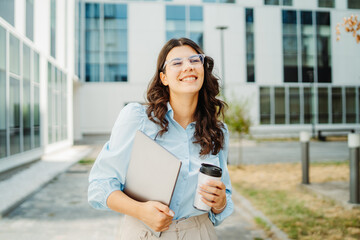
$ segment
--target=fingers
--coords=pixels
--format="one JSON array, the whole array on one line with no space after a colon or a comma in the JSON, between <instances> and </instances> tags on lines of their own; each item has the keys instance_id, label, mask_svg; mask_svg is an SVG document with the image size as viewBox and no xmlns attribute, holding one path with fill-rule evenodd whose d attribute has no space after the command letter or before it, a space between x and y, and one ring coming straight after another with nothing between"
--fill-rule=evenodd
<instances>
[{"instance_id":1,"label":"fingers","mask_svg":"<svg viewBox=\"0 0 360 240\"><path fill-rule=\"evenodd\" d=\"M159 202L156 202L155 207L162 212L168 216L172 218L172 216L173 218L175 214L174 213L170 208L169 210L169 207Z\"/></svg>"}]
</instances>

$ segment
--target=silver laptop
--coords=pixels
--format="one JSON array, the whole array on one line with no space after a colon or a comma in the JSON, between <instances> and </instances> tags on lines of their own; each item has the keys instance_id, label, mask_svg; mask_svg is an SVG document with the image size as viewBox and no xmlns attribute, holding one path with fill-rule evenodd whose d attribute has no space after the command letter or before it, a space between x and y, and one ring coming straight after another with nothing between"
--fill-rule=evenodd
<instances>
[{"instance_id":1,"label":"silver laptop","mask_svg":"<svg viewBox=\"0 0 360 240\"><path fill-rule=\"evenodd\" d=\"M175 186L181 167L181 161L159 144L142 132L137 130L134 140L130 162L128 167L124 191L127 195L135 200L143 202L151 200L154 201L158 201L168 206L170 205ZM160 233L153 232L156 236L160 237Z\"/></svg>"}]
</instances>

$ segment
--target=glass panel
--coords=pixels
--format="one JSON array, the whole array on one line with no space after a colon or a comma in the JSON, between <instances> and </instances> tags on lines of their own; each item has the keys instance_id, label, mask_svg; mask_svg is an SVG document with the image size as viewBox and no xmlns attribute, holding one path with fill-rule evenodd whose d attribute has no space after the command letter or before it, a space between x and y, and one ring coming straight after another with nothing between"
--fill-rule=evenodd
<instances>
[{"instance_id":1,"label":"glass panel","mask_svg":"<svg viewBox=\"0 0 360 240\"><path fill-rule=\"evenodd\" d=\"M108 19L127 19L127 6L124 4L104 4L104 16L105 20Z\"/></svg>"},{"instance_id":2,"label":"glass panel","mask_svg":"<svg viewBox=\"0 0 360 240\"><path fill-rule=\"evenodd\" d=\"M185 31L186 29L186 24L185 20L168 20L166 23L166 31Z\"/></svg>"},{"instance_id":3,"label":"glass panel","mask_svg":"<svg viewBox=\"0 0 360 240\"><path fill-rule=\"evenodd\" d=\"M312 119L313 113L312 109L313 103L313 98L312 100L313 95L312 93L312 89L308 87L306 87L303 89L304 93L304 123L312 123Z\"/></svg>"},{"instance_id":4,"label":"glass panel","mask_svg":"<svg viewBox=\"0 0 360 240\"><path fill-rule=\"evenodd\" d=\"M30 81L23 81L23 110L22 108L23 114L23 143L24 151L30 150L31 148L31 120L30 91Z\"/></svg>"},{"instance_id":5,"label":"glass panel","mask_svg":"<svg viewBox=\"0 0 360 240\"><path fill-rule=\"evenodd\" d=\"M20 42L17 38L10 34L10 70L12 73L20 75L20 50L19 46Z\"/></svg>"},{"instance_id":6,"label":"glass panel","mask_svg":"<svg viewBox=\"0 0 360 240\"><path fill-rule=\"evenodd\" d=\"M346 88L346 123L356 123L356 89L354 88Z\"/></svg>"},{"instance_id":7,"label":"glass panel","mask_svg":"<svg viewBox=\"0 0 360 240\"><path fill-rule=\"evenodd\" d=\"M16 79L12 78L10 78L10 107L9 111L10 117L10 150L10 155L17 154L15 153L20 153L20 81Z\"/></svg>"},{"instance_id":8,"label":"glass panel","mask_svg":"<svg viewBox=\"0 0 360 240\"><path fill-rule=\"evenodd\" d=\"M23 79L26 81L30 81L30 61L31 63L30 56L30 48L24 44L23 47Z\"/></svg>"},{"instance_id":9,"label":"glass panel","mask_svg":"<svg viewBox=\"0 0 360 240\"><path fill-rule=\"evenodd\" d=\"M35 82L39 83L40 79L39 66L39 54L38 54L34 52L34 60L33 64L34 68L34 80L33 78L34 82Z\"/></svg>"},{"instance_id":10,"label":"glass panel","mask_svg":"<svg viewBox=\"0 0 360 240\"><path fill-rule=\"evenodd\" d=\"M283 0L283 5L286 6L292 6L293 5L292 0Z\"/></svg>"},{"instance_id":11,"label":"glass panel","mask_svg":"<svg viewBox=\"0 0 360 240\"><path fill-rule=\"evenodd\" d=\"M253 13L253 9L245 9L246 30L246 48L247 68L247 82L255 82L255 75L254 65L255 61L254 56L255 58L254 49L254 26L253 28L254 22Z\"/></svg>"},{"instance_id":12,"label":"glass panel","mask_svg":"<svg viewBox=\"0 0 360 240\"><path fill-rule=\"evenodd\" d=\"M308 11L302 11L301 14L301 27L302 59L302 77L303 77L302 81L305 82L314 82L315 51L315 38L313 33L312 18L312 12Z\"/></svg>"},{"instance_id":13,"label":"glass panel","mask_svg":"<svg viewBox=\"0 0 360 240\"><path fill-rule=\"evenodd\" d=\"M283 51L284 73L284 82L298 82L298 68L297 51L298 53L297 44L297 26L296 11L282 10L283 18Z\"/></svg>"},{"instance_id":14,"label":"glass panel","mask_svg":"<svg viewBox=\"0 0 360 240\"><path fill-rule=\"evenodd\" d=\"M360 1L358 0L348 0L348 8L351 9L360 9Z\"/></svg>"},{"instance_id":15,"label":"glass panel","mask_svg":"<svg viewBox=\"0 0 360 240\"><path fill-rule=\"evenodd\" d=\"M280 87L276 87L275 90L275 124L284 124L285 122L285 92L284 88Z\"/></svg>"},{"instance_id":16,"label":"glass panel","mask_svg":"<svg viewBox=\"0 0 360 240\"><path fill-rule=\"evenodd\" d=\"M26 0L26 36L31 40L33 40L33 21L34 9L34 5L33 0Z\"/></svg>"},{"instance_id":17,"label":"glass panel","mask_svg":"<svg viewBox=\"0 0 360 240\"><path fill-rule=\"evenodd\" d=\"M0 70L6 70L6 33L5 29L0 26Z\"/></svg>"},{"instance_id":18,"label":"glass panel","mask_svg":"<svg viewBox=\"0 0 360 240\"><path fill-rule=\"evenodd\" d=\"M6 109L6 78L5 71L0 70L0 158L6 157L7 155L6 126L6 116L7 118ZM5 46L4 45L0 45L0 49ZM1 30L0 33L1 35Z\"/></svg>"},{"instance_id":19,"label":"glass panel","mask_svg":"<svg viewBox=\"0 0 360 240\"><path fill-rule=\"evenodd\" d=\"M318 88L318 113L319 111L318 122L321 123L329 123L329 119L328 104L328 88Z\"/></svg>"},{"instance_id":20,"label":"glass panel","mask_svg":"<svg viewBox=\"0 0 360 240\"><path fill-rule=\"evenodd\" d=\"M166 20L185 20L185 6L166 6Z\"/></svg>"},{"instance_id":21,"label":"glass panel","mask_svg":"<svg viewBox=\"0 0 360 240\"><path fill-rule=\"evenodd\" d=\"M14 0L1 0L0 3L0 17L1 17L6 21L13 26L14 26Z\"/></svg>"},{"instance_id":22,"label":"glass panel","mask_svg":"<svg viewBox=\"0 0 360 240\"><path fill-rule=\"evenodd\" d=\"M342 89L338 87L333 87L332 90L332 122L335 123L341 123L343 122L342 113L343 112L342 105Z\"/></svg>"},{"instance_id":23,"label":"glass panel","mask_svg":"<svg viewBox=\"0 0 360 240\"><path fill-rule=\"evenodd\" d=\"M51 4L50 9L51 7L50 16L50 40L51 38L50 44L50 48L51 56L55 58L56 56L56 0L51 0Z\"/></svg>"},{"instance_id":24,"label":"glass panel","mask_svg":"<svg viewBox=\"0 0 360 240\"><path fill-rule=\"evenodd\" d=\"M290 109L289 108L290 115L290 123L293 124L299 124L300 122L300 99L299 88L298 88L293 87L289 88L289 97L290 105L289 103Z\"/></svg>"},{"instance_id":25,"label":"glass panel","mask_svg":"<svg viewBox=\"0 0 360 240\"><path fill-rule=\"evenodd\" d=\"M35 86L34 89L34 111L33 115L34 119L34 147L36 148L40 147L40 105L39 107L40 102L40 98L39 87Z\"/></svg>"},{"instance_id":26,"label":"glass panel","mask_svg":"<svg viewBox=\"0 0 360 240\"><path fill-rule=\"evenodd\" d=\"M104 81L108 82L121 81L122 81L121 78L120 64L105 64L105 77Z\"/></svg>"},{"instance_id":27,"label":"glass panel","mask_svg":"<svg viewBox=\"0 0 360 240\"><path fill-rule=\"evenodd\" d=\"M203 21L203 8L200 6L190 6L190 21L194 21L192 20L199 21Z\"/></svg>"},{"instance_id":28,"label":"glass panel","mask_svg":"<svg viewBox=\"0 0 360 240\"><path fill-rule=\"evenodd\" d=\"M201 32L190 32L190 39L197 43L202 49L203 46L203 33Z\"/></svg>"},{"instance_id":29,"label":"glass panel","mask_svg":"<svg viewBox=\"0 0 360 240\"><path fill-rule=\"evenodd\" d=\"M319 7L323 7L334 8L335 6L334 0L318 0L318 5Z\"/></svg>"},{"instance_id":30,"label":"glass panel","mask_svg":"<svg viewBox=\"0 0 360 240\"><path fill-rule=\"evenodd\" d=\"M317 33L317 57L318 63L317 61L318 67L318 82L331 83L331 42L330 19L330 14L327 12L316 12L317 29L316 27Z\"/></svg>"},{"instance_id":31,"label":"glass panel","mask_svg":"<svg viewBox=\"0 0 360 240\"><path fill-rule=\"evenodd\" d=\"M260 87L260 123L263 124L270 124L271 122L271 111L270 92L270 88L268 87Z\"/></svg>"},{"instance_id":32,"label":"glass panel","mask_svg":"<svg viewBox=\"0 0 360 240\"><path fill-rule=\"evenodd\" d=\"M100 5L93 3L86 3L85 8L86 21L85 40L85 55L86 63L85 80L88 82L96 82L100 81L100 75L99 71L100 67L99 62L100 64L100 18L99 20L100 12ZM112 15L116 16L120 14L117 9L111 9L108 7L106 7L106 13L108 18ZM107 20L104 21L107 22Z\"/></svg>"},{"instance_id":33,"label":"glass panel","mask_svg":"<svg viewBox=\"0 0 360 240\"><path fill-rule=\"evenodd\" d=\"M265 0L264 3L266 5L279 5L279 0Z\"/></svg>"}]
</instances>

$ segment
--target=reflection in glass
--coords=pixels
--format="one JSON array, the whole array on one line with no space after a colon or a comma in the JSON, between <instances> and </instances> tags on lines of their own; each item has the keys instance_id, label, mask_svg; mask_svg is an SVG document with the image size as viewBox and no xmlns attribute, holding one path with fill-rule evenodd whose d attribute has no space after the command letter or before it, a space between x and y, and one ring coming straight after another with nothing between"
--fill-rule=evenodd
<instances>
[{"instance_id":1,"label":"reflection in glass","mask_svg":"<svg viewBox=\"0 0 360 240\"><path fill-rule=\"evenodd\" d=\"M51 2L50 9L51 7L50 16L50 50L51 56L55 58L56 56L56 0L51 0Z\"/></svg>"},{"instance_id":2,"label":"reflection in glass","mask_svg":"<svg viewBox=\"0 0 360 240\"><path fill-rule=\"evenodd\" d=\"M1 0L0 3L0 17L1 17L6 21L13 26L14 26L14 4L15 0Z\"/></svg>"},{"instance_id":3,"label":"reflection in glass","mask_svg":"<svg viewBox=\"0 0 360 240\"><path fill-rule=\"evenodd\" d=\"M9 104L10 108L9 110L10 118L9 128L10 132L10 155L17 154L15 153L20 153L21 150L20 145L20 82L19 80L14 78L10 78L10 97L9 95L10 100Z\"/></svg>"},{"instance_id":4,"label":"reflection in glass","mask_svg":"<svg viewBox=\"0 0 360 240\"><path fill-rule=\"evenodd\" d=\"M332 123L342 123L343 121L342 115L343 111L342 104L342 92L340 87L333 87L332 90Z\"/></svg>"},{"instance_id":5,"label":"reflection in glass","mask_svg":"<svg viewBox=\"0 0 360 240\"><path fill-rule=\"evenodd\" d=\"M260 87L260 123L263 124L270 124L271 122L271 111L270 92L270 88L268 87Z\"/></svg>"},{"instance_id":6,"label":"reflection in glass","mask_svg":"<svg viewBox=\"0 0 360 240\"><path fill-rule=\"evenodd\" d=\"M203 45L203 8L200 6L190 6L190 30L189 28L190 34L190 39L197 43L202 49Z\"/></svg>"},{"instance_id":7,"label":"reflection in glass","mask_svg":"<svg viewBox=\"0 0 360 240\"><path fill-rule=\"evenodd\" d=\"M40 96L39 87L35 86L34 89L34 103L33 107L34 111L33 115L34 121L33 119L34 129L34 147L36 148L40 147L40 105L39 107L40 101Z\"/></svg>"},{"instance_id":8,"label":"reflection in glass","mask_svg":"<svg viewBox=\"0 0 360 240\"><path fill-rule=\"evenodd\" d=\"M100 82L100 70L99 72L100 64L100 5L96 3L85 3L85 13L86 17L85 22L86 27L85 32L85 53L86 65L85 78L86 82Z\"/></svg>"},{"instance_id":9,"label":"reflection in glass","mask_svg":"<svg viewBox=\"0 0 360 240\"><path fill-rule=\"evenodd\" d=\"M351 9L360 9L360 1L358 0L348 0L348 8Z\"/></svg>"},{"instance_id":10,"label":"reflection in glass","mask_svg":"<svg viewBox=\"0 0 360 240\"><path fill-rule=\"evenodd\" d=\"M318 82L327 83L331 83L331 39L330 20L330 16L329 12L316 12L316 18L317 24L316 22L317 44L317 55L318 75Z\"/></svg>"},{"instance_id":11,"label":"reflection in glass","mask_svg":"<svg viewBox=\"0 0 360 240\"><path fill-rule=\"evenodd\" d=\"M329 123L329 119L328 102L328 88L318 88L318 122L321 123Z\"/></svg>"},{"instance_id":12,"label":"reflection in glass","mask_svg":"<svg viewBox=\"0 0 360 240\"><path fill-rule=\"evenodd\" d=\"M335 3L334 0L318 0L318 6L321 7L333 8L335 7Z\"/></svg>"},{"instance_id":13,"label":"reflection in glass","mask_svg":"<svg viewBox=\"0 0 360 240\"><path fill-rule=\"evenodd\" d=\"M315 45L315 40L313 32L312 17L312 12L308 11L302 11L301 14L301 34L302 56L302 81L305 82L314 82L314 77Z\"/></svg>"},{"instance_id":14,"label":"reflection in glass","mask_svg":"<svg viewBox=\"0 0 360 240\"><path fill-rule=\"evenodd\" d=\"M279 5L279 1L281 0L264 0L264 4L267 5Z\"/></svg>"},{"instance_id":15,"label":"reflection in glass","mask_svg":"<svg viewBox=\"0 0 360 240\"><path fill-rule=\"evenodd\" d=\"M123 63L127 63L127 51L128 47L127 34L127 6L123 4L104 4L104 53L105 57L104 74L104 82L127 81L127 71L122 72L120 65Z\"/></svg>"},{"instance_id":16,"label":"reflection in glass","mask_svg":"<svg viewBox=\"0 0 360 240\"><path fill-rule=\"evenodd\" d=\"M20 75L20 42L17 38L10 34L10 72L14 73L15 74Z\"/></svg>"},{"instance_id":17,"label":"reflection in glass","mask_svg":"<svg viewBox=\"0 0 360 240\"><path fill-rule=\"evenodd\" d=\"M347 88L345 89L346 99L346 123L356 123L356 89L354 88Z\"/></svg>"},{"instance_id":18,"label":"reflection in glass","mask_svg":"<svg viewBox=\"0 0 360 240\"><path fill-rule=\"evenodd\" d=\"M26 0L26 36L31 40L33 40L33 25L34 7L34 0Z\"/></svg>"},{"instance_id":19,"label":"reflection in glass","mask_svg":"<svg viewBox=\"0 0 360 240\"><path fill-rule=\"evenodd\" d=\"M34 53L34 60L33 64L34 68L34 82L39 83L40 79L39 66L39 54L35 52Z\"/></svg>"},{"instance_id":20,"label":"reflection in glass","mask_svg":"<svg viewBox=\"0 0 360 240\"><path fill-rule=\"evenodd\" d=\"M284 124L285 122L285 89L282 87L275 87L275 124Z\"/></svg>"},{"instance_id":21,"label":"reflection in glass","mask_svg":"<svg viewBox=\"0 0 360 240\"><path fill-rule=\"evenodd\" d=\"M313 98L312 100L313 95L312 93L312 89L308 87L304 87L303 92L304 90L304 122L305 124L310 123L312 123L312 117L313 113L312 108L313 105L312 104Z\"/></svg>"},{"instance_id":22,"label":"reflection in glass","mask_svg":"<svg viewBox=\"0 0 360 240\"><path fill-rule=\"evenodd\" d=\"M23 106L22 110L23 116L23 144L24 149L22 150L26 151L31 149L31 116L30 97L30 81L26 81L24 78L23 85Z\"/></svg>"},{"instance_id":23,"label":"reflection in glass","mask_svg":"<svg viewBox=\"0 0 360 240\"><path fill-rule=\"evenodd\" d=\"M255 74L254 65L255 61L254 46L254 24L253 9L245 9L246 25L246 55L247 61L246 59L247 65L247 82L255 82Z\"/></svg>"},{"instance_id":24,"label":"reflection in glass","mask_svg":"<svg viewBox=\"0 0 360 240\"><path fill-rule=\"evenodd\" d=\"M6 130L6 116L7 118L6 109L6 78L5 71L0 70L0 159L7 156L7 151ZM0 43L0 49L6 46L1 44L1 40ZM0 32L0 39L1 37L1 30Z\"/></svg>"},{"instance_id":25,"label":"reflection in glass","mask_svg":"<svg viewBox=\"0 0 360 240\"><path fill-rule=\"evenodd\" d=\"M284 73L284 82L298 82L298 60L297 55L298 51L297 44L297 22L296 11L284 10L282 11L283 23L283 51Z\"/></svg>"},{"instance_id":26,"label":"reflection in glass","mask_svg":"<svg viewBox=\"0 0 360 240\"><path fill-rule=\"evenodd\" d=\"M300 123L300 99L299 88L295 87L290 87L289 90L289 102L290 110L289 108L290 118L290 124L296 124Z\"/></svg>"}]
</instances>

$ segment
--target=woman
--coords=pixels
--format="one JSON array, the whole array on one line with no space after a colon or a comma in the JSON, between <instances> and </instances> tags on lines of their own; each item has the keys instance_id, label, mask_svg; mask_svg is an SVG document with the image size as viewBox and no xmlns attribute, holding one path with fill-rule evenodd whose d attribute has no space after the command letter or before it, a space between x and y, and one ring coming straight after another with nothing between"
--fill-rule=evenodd
<instances>
[{"instance_id":1,"label":"woman","mask_svg":"<svg viewBox=\"0 0 360 240\"><path fill-rule=\"evenodd\" d=\"M98 157L91 171L89 179L90 183L88 196L90 205L98 209L109 209L126 215L120 233L120 239L155 238L140 220L154 230L162 232L161 239L217 239L214 227L218 225L233 212L233 204L231 198L231 185L226 164L228 152L228 131L226 127L218 118L222 114L225 103L215 97L219 94L218 80L212 73L214 64L212 58L206 56L198 45L189 39L185 38L169 40L162 49L158 57L156 72L149 85L147 93L148 104L144 105L133 103L129 104L121 111L112 131L110 141L106 143ZM140 130L163 146L182 161L182 165L170 206L155 201L137 202L123 193L126 173L130 157L131 149L136 130ZM202 201L211 207L211 211L207 214L192 207L196 190L198 174L201 163L209 163L221 167L223 171L221 181L212 181L202 187L200 193L203 197Z\"/></svg>"}]
</instances>

